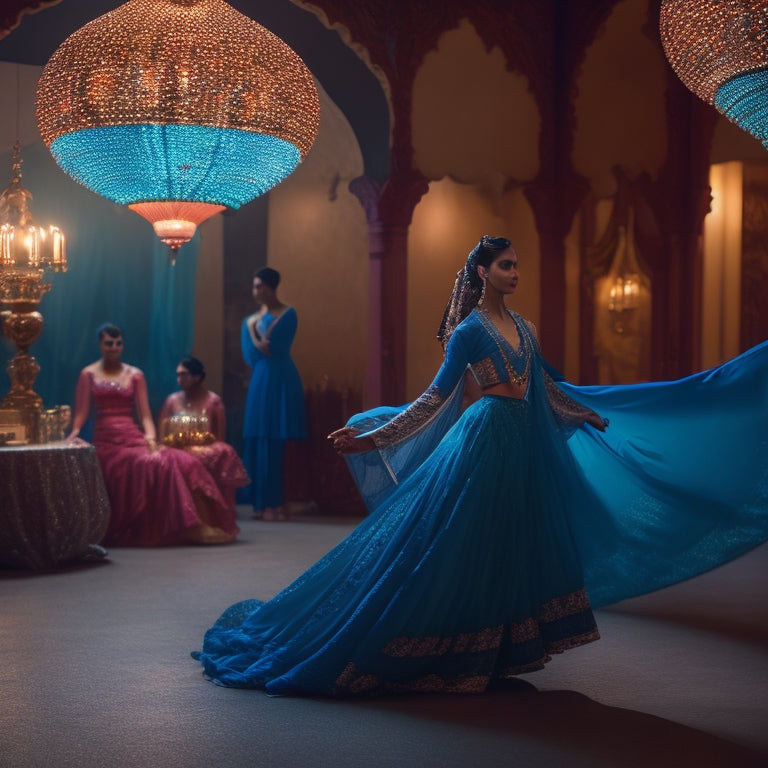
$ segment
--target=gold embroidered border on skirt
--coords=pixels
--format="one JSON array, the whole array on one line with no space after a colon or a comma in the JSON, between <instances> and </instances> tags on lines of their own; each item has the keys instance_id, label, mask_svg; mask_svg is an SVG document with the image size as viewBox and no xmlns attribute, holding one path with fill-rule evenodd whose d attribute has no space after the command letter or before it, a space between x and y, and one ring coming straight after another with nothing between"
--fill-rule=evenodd
<instances>
[{"instance_id":1,"label":"gold embroidered border on skirt","mask_svg":"<svg viewBox=\"0 0 768 768\"><path fill-rule=\"evenodd\" d=\"M450 653L469 653L485 651L500 646L504 625L498 625L497 627L487 628L475 633L465 633L454 636L444 637L397 637L392 639L383 650L383 654L397 658L407 658L422 657L430 655L444 655Z\"/></svg>"},{"instance_id":2,"label":"gold embroidered border on skirt","mask_svg":"<svg viewBox=\"0 0 768 768\"><path fill-rule=\"evenodd\" d=\"M554 598L543 605L540 609L538 617L539 621L543 623L547 623L590 609L590 603L585 589L582 588L574 592Z\"/></svg>"},{"instance_id":3,"label":"gold embroidered border on skirt","mask_svg":"<svg viewBox=\"0 0 768 768\"><path fill-rule=\"evenodd\" d=\"M444 637L395 637L385 647L382 653L393 658L419 658L452 654L479 653L500 648L505 635L515 644L522 644L535 639L541 634L541 626L589 610L590 606L585 589L581 588L575 592L555 598L542 605L537 615L518 623L485 628L477 632ZM392 692L418 691L456 693L483 692L487 687L491 678L486 675L460 675L454 678L445 679L436 674L430 674L402 683L395 683L384 680L375 675L361 672L354 662L349 662L336 681L337 690L342 693L357 694L387 691ZM551 656L599 639L599 632L596 627L584 633L548 641L541 657L521 665L495 670L494 677L505 678L541 669L551 660Z\"/></svg>"},{"instance_id":4,"label":"gold embroidered border on skirt","mask_svg":"<svg viewBox=\"0 0 768 768\"><path fill-rule=\"evenodd\" d=\"M486 651L499 646L505 629L503 624L473 633L467 633L446 637L397 637L392 639L383 650L384 654L395 658L420 657L431 655L443 655L447 653L468 653ZM544 624L591 609L585 589L581 588L575 592L554 598L540 607L537 617L530 617L519 623L507 625L506 629L509 637L516 643L528 641L538 636L540 624Z\"/></svg>"}]
</instances>

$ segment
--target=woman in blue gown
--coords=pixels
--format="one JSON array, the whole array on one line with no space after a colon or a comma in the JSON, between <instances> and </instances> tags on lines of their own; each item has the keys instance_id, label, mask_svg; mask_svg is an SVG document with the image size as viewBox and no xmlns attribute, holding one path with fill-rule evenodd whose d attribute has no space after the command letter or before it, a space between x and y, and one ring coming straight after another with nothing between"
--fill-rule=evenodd
<instances>
[{"instance_id":1,"label":"woman in blue gown","mask_svg":"<svg viewBox=\"0 0 768 768\"><path fill-rule=\"evenodd\" d=\"M539 669L555 654L599 638L590 605L603 605L692 576L740 554L768 537L768 441L765 437L767 348L760 347L713 371L678 382L630 387L574 387L563 382L541 357L533 325L505 307L504 299L517 288L517 257L506 239L483 237L459 273L440 331L446 357L430 388L407 408L380 408L355 417L330 437L344 455L372 513L341 543L268 603L250 600L231 606L206 634L202 651L194 653L212 681L225 686L261 688L274 694L372 695L403 691L481 692L494 681ZM464 373L472 375L483 395L462 412Z\"/></svg>"},{"instance_id":2,"label":"woman in blue gown","mask_svg":"<svg viewBox=\"0 0 768 768\"><path fill-rule=\"evenodd\" d=\"M245 408L243 432L244 444L243 461L252 484L238 493L238 501L252 505L255 519L286 520L287 516L283 504L283 464L286 441L305 439L305 406L302 382L289 352L297 329L297 315L295 309L282 303L276 295L281 275L273 268L265 267L255 272L253 279L253 295L260 306L258 311L244 319L241 328L241 347L244 360L252 369Z\"/></svg>"}]
</instances>

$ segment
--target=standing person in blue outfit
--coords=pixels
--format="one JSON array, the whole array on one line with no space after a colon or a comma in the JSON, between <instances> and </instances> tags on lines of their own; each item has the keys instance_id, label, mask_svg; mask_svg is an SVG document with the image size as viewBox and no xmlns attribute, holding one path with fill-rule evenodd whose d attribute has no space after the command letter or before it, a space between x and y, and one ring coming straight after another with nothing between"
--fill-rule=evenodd
<instances>
[{"instance_id":1,"label":"standing person in blue outfit","mask_svg":"<svg viewBox=\"0 0 768 768\"><path fill-rule=\"evenodd\" d=\"M494 682L542 668L555 654L599 638L591 609L679 581L733 558L768 538L768 411L765 407L768 343L719 368L678 382L609 388L568 386L542 359L533 324L507 309L505 301L518 287L517 257L508 240L485 236L472 251L457 278L438 336L445 346L445 359L430 387L406 408L379 408L357 416L329 437L346 459L372 512L349 536L270 601L245 600L230 607L206 634L201 652L193 653L213 681L223 686L260 688L274 694L372 695L395 692L481 692ZM482 396L462 411L465 372L476 381ZM723 429L729 440L728 456L723 454Z\"/></svg>"},{"instance_id":2,"label":"standing person in blue outfit","mask_svg":"<svg viewBox=\"0 0 768 768\"><path fill-rule=\"evenodd\" d=\"M241 328L241 347L244 360L252 369L245 410L243 431L244 445L244 463L252 483L239 494L239 501L252 504L254 518L268 520L287 520L287 514L283 502L283 466L286 441L305 439L305 405L302 383L290 352L297 328L297 313L293 307L285 305L278 299L277 290L281 277L276 270L266 267L254 272L252 288L254 298L259 305L257 312L245 318Z\"/></svg>"}]
</instances>

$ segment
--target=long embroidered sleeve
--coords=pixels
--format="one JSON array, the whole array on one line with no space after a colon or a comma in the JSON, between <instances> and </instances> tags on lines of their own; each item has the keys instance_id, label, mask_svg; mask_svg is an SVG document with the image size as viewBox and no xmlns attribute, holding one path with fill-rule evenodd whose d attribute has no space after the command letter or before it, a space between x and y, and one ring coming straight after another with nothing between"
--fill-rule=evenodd
<instances>
[{"instance_id":1,"label":"long embroidered sleeve","mask_svg":"<svg viewBox=\"0 0 768 768\"><path fill-rule=\"evenodd\" d=\"M382 427L369 433L377 448L385 448L400 442L413 435L426 426L438 415L462 379L469 361L466 342L462 333L454 333L447 346L444 361L430 386L403 411Z\"/></svg>"},{"instance_id":2,"label":"long embroidered sleeve","mask_svg":"<svg viewBox=\"0 0 768 768\"><path fill-rule=\"evenodd\" d=\"M544 383L549 402L557 425L561 429L572 431L586 422L590 416L599 418L596 412L577 402L560 389L550 374L544 371Z\"/></svg>"}]
</instances>

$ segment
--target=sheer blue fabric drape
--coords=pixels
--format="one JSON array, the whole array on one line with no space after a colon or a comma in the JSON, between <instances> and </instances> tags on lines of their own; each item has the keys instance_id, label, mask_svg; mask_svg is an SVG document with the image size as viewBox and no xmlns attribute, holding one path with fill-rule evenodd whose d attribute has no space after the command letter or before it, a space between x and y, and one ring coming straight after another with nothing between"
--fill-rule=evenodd
<instances>
[{"instance_id":1,"label":"sheer blue fabric drape","mask_svg":"<svg viewBox=\"0 0 768 768\"><path fill-rule=\"evenodd\" d=\"M153 413L157 413L166 395L176 389L175 364L193 349L196 272L199 248L199 235L181 248L176 265L170 266L166 248L155 235L150 224L132 211L86 190L61 171L42 142L23 147L22 184L34 195L30 209L37 225L57 224L67 237L68 272L61 274L46 273L45 280L53 285L39 305L45 323L42 336L30 349L42 368L33 388L42 396L45 408L60 404L73 404L75 386L80 369L100 356L95 331L102 322L111 322L123 328L126 343L124 359L145 371ZM16 349L3 335L0 350L0 397L11 387L5 367ZM10 181L10 152L0 156L0 169L6 169Z\"/></svg>"},{"instance_id":2,"label":"sheer blue fabric drape","mask_svg":"<svg viewBox=\"0 0 768 768\"><path fill-rule=\"evenodd\" d=\"M567 395L611 421L604 434L588 426L574 430L567 443L568 451L587 483L576 509L569 507L569 523L578 548L591 605L595 608L661 588L701 573L741 555L768 537L768 340L713 369L678 380L619 386L577 386L561 380L557 383ZM345 457L362 495L372 511L396 491L378 451ZM435 418L425 429L390 450L405 456L386 457L390 464L410 470L410 454L421 445L442 437L447 423ZM350 423L363 429L374 429L401 410L392 407L354 416ZM554 378L562 379L553 368L545 366ZM537 424L546 424L544 414L539 413ZM453 416L446 408L448 423Z\"/></svg>"}]
</instances>

